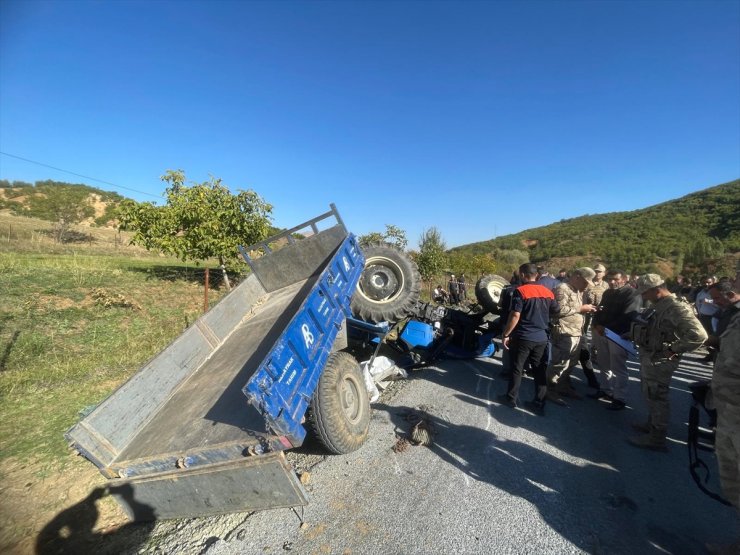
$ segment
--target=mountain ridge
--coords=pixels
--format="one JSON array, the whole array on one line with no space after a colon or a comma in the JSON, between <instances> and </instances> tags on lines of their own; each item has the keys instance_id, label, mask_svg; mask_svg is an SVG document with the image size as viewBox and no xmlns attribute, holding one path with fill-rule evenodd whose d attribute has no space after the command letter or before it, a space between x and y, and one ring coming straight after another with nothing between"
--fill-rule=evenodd
<instances>
[{"instance_id":1,"label":"mountain ridge","mask_svg":"<svg viewBox=\"0 0 740 555\"><path fill-rule=\"evenodd\" d=\"M574 258L602 260L627 268L646 269L659 260L669 260L676 266L687 264L701 265L704 261L740 254L740 178L681 197L636 210L578 216L508 235L455 247L447 252L465 256L488 254L496 258L503 251L523 251L532 262L540 262L563 258Z\"/></svg>"}]
</instances>

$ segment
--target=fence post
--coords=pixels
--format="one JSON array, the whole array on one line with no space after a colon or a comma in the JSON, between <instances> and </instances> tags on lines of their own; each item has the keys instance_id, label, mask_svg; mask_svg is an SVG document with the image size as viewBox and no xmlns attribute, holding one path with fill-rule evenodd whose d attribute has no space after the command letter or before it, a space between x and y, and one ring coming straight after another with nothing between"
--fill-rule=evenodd
<instances>
[{"instance_id":1,"label":"fence post","mask_svg":"<svg viewBox=\"0 0 740 555\"><path fill-rule=\"evenodd\" d=\"M208 308L208 300L209 278L209 269L207 266L205 269L205 282L204 303L204 313L207 312Z\"/></svg>"}]
</instances>

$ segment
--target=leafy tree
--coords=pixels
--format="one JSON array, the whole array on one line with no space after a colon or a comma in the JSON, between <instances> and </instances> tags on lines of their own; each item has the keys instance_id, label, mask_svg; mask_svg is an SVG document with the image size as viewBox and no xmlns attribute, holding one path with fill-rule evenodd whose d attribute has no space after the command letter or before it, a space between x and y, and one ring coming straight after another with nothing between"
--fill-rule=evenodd
<instances>
[{"instance_id":1,"label":"leafy tree","mask_svg":"<svg viewBox=\"0 0 740 555\"><path fill-rule=\"evenodd\" d=\"M187 184L183 170L169 170L161 178L168 185L166 189L166 206L157 206L152 203L139 203L128 200L122 203L119 213L120 228L134 232L131 242L147 248L176 256L184 261L189 260L199 261L211 258L217 258L222 269L226 286L230 287L225 265L238 259L238 246L252 244L266 237L270 229L272 206L265 202L254 190L240 191L235 195L220 180L212 177L209 182Z\"/></svg>"},{"instance_id":2,"label":"leafy tree","mask_svg":"<svg viewBox=\"0 0 740 555\"><path fill-rule=\"evenodd\" d=\"M405 230L391 224L386 224L386 229L385 233L375 232L371 232L365 235L361 235L358 239L360 246L366 246L383 242L391 244L400 250L405 250L408 243Z\"/></svg>"},{"instance_id":3,"label":"leafy tree","mask_svg":"<svg viewBox=\"0 0 740 555\"><path fill-rule=\"evenodd\" d=\"M442 272L447 265L446 245L439 230L435 227L424 230L419 240L419 252L416 258L416 262L422 277L425 281L428 281Z\"/></svg>"},{"instance_id":4,"label":"leafy tree","mask_svg":"<svg viewBox=\"0 0 740 555\"><path fill-rule=\"evenodd\" d=\"M72 225L78 224L83 220L94 215L94 209L90 202L88 192L78 187L71 185L53 182L49 183L41 182L45 185L42 189L34 188L33 192L26 192L27 197L25 204L15 204L16 212L21 215L39 218L55 222L53 227L54 239L63 243ZM28 191L28 187L22 190Z\"/></svg>"}]
</instances>

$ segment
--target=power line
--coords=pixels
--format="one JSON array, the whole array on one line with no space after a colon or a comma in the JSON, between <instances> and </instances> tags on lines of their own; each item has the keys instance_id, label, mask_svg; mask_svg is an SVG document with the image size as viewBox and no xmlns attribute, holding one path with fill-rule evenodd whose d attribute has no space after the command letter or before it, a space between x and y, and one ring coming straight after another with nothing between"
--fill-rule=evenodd
<instances>
[{"instance_id":1,"label":"power line","mask_svg":"<svg viewBox=\"0 0 740 555\"><path fill-rule=\"evenodd\" d=\"M157 195L137 190L106 181L67 170L43 163L1 151L0 154L27 162L73 175L79 177L105 184L114 187L156 198L162 198L162 195Z\"/></svg>"}]
</instances>

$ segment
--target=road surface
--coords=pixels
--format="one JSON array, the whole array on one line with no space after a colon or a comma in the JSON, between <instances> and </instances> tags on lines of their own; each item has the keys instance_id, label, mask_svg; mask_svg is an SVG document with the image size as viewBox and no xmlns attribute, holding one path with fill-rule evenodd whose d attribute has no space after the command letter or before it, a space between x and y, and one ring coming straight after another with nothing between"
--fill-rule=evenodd
<instances>
[{"instance_id":1,"label":"road surface","mask_svg":"<svg viewBox=\"0 0 740 555\"><path fill-rule=\"evenodd\" d=\"M668 454L639 450L627 444L631 422L644 421L647 413L640 395L637 363L631 363L629 409L616 412L606 410L607 403L590 399L573 400L567 408L548 403L544 417L495 403L496 396L506 390L506 381L500 377L500 360L442 361L436 367L416 372L374 404L369 441L358 451L344 456L323 456L319 448L310 445L292 456L299 468L310 468L310 504L302 510L280 509L257 513L157 523L131 552L148 553L207 553L211 555L254 553L324 553L359 554L498 553L689 554L704 553L706 542L728 543L738 535L738 525L734 511L707 497L696 486L689 475L685 439L690 395L686 384L710 377L710 369L695 355L684 360L672 383L672 415L669 433L671 448ZM423 411L427 413L436 431L432 447L412 446L398 452L392 449L411 429L408 413ZM716 462L712 453L701 454L714 473L710 484L717 490ZM525 398L533 393L533 382L527 378L521 390ZM576 385L582 393L588 392L582 381Z\"/></svg>"}]
</instances>

